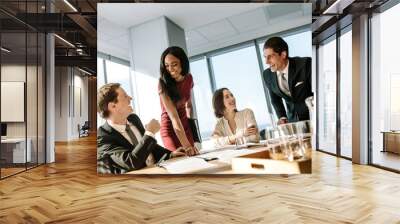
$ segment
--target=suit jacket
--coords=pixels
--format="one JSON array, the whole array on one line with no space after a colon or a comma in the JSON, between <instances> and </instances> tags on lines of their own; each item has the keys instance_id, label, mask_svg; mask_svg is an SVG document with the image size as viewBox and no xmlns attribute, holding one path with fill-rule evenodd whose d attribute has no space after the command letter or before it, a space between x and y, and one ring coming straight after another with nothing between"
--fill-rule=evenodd
<instances>
[{"instance_id":1,"label":"suit jacket","mask_svg":"<svg viewBox=\"0 0 400 224\"><path fill-rule=\"evenodd\" d=\"M150 136L144 135L145 130L139 117L135 113L128 116L128 121L136 127L143 137L137 145L133 145L123 136L116 130L110 126L107 122L100 127L99 128L97 134L97 151L98 173L109 173L118 174L128 172L128 171L140 169L146 166L145 162L150 153L153 153L155 160L159 161L163 155L167 153L167 160L170 156L170 151L157 144L156 140Z\"/></svg>"},{"instance_id":2,"label":"suit jacket","mask_svg":"<svg viewBox=\"0 0 400 224\"><path fill-rule=\"evenodd\" d=\"M305 99L313 95L312 91L311 76L311 57L296 57L290 58L289 56L288 80L288 84L291 96L286 95L279 87L278 80L276 72L272 72L268 67L263 73L263 79L268 89L272 104L278 117L287 117L290 123L301 120L310 120L308 108L305 103ZM282 99L285 100L287 111L285 109Z\"/></svg>"}]
</instances>

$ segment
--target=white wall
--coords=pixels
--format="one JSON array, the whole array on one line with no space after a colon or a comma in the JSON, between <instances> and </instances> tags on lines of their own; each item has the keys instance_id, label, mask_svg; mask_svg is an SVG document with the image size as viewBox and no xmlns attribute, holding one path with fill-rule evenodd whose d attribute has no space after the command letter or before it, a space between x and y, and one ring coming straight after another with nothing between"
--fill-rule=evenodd
<instances>
[{"instance_id":1,"label":"white wall","mask_svg":"<svg viewBox=\"0 0 400 224\"><path fill-rule=\"evenodd\" d=\"M68 93L68 67L56 67L55 70L55 141L67 141L67 124L68 110L68 102L69 98Z\"/></svg>"},{"instance_id":2,"label":"white wall","mask_svg":"<svg viewBox=\"0 0 400 224\"><path fill-rule=\"evenodd\" d=\"M78 124L83 125L88 119L88 78L82 75L80 71L74 68L68 67L56 67L55 98L55 141L67 141L79 138L78 137ZM81 106L82 114L79 110L79 104ZM79 102L79 93L81 102Z\"/></svg>"},{"instance_id":3,"label":"white wall","mask_svg":"<svg viewBox=\"0 0 400 224\"><path fill-rule=\"evenodd\" d=\"M129 29L130 33L130 39L131 66L133 71L152 76L158 78L159 74L159 62L161 54L168 46L168 39L167 35L165 17L161 17L159 18L133 27Z\"/></svg>"}]
</instances>

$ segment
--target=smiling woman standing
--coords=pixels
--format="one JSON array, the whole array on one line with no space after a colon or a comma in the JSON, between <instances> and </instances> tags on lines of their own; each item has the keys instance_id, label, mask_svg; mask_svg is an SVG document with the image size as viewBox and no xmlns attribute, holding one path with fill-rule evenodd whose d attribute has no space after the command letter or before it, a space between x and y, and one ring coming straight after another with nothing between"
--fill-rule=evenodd
<instances>
[{"instance_id":1,"label":"smiling woman standing","mask_svg":"<svg viewBox=\"0 0 400 224\"><path fill-rule=\"evenodd\" d=\"M161 118L161 125L160 134L165 147L173 152L180 147L183 147L189 155L193 155L198 154L198 150L194 145L193 134L190 128L188 118L190 118L192 114L191 91L193 87L193 78L189 71L189 60L183 49L179 47L174 46L166 49L161 56L160 67L159 92L162 111Z\"/></svg>"}]
</instances>

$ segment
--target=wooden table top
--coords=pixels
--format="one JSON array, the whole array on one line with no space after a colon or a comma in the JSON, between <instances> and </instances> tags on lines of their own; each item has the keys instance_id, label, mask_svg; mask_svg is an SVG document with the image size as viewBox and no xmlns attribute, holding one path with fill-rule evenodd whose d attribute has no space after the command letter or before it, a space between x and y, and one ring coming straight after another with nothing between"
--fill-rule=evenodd
<instances>
[{"instance_id":1,"label":"wooden table top","mask_svg":"<svg viewBox=\"0 0 400 224\"><path fill-rule=\"evenodd\" d=\"M215 165L212 168L197 170L193 172L187 174L235 174L231 167L231 164L229 163L218 160L212 160L214 161L209 161L209 163ZM154 165L138 170L131 171L124 174L170 174L165 168ZM253 147L247 148L246 152L241 153L240 156L246 155L257 152L267 150L272 146L255 146ZM179 158L174 158L166 161L176 161L189 158L191 157L177 157ZM232 149L227 149L223 150L219 150L222 152L223 151L228 151L228 150L232 151ZM208 154L203 154L206 155Z\"/></svg>"},{"instance_id":2,"label":"wooden table top","mask_svg":"<svg viewBox=\"0 0 400 224\"><path fill-rule=\"evenodd\" d=\"M154 165L138 170L131 171L126 173L127 174L135 175L142 174L183 174L235 174L252 173L252 170L245 170L241 171L232 169L232 159L234 158L241 157L255 153L268 151L268 150L277 145L271 145L267 146L254 146L249 148L239 149L230 149L218 150L222 157L222 158L215 160L209 161L208 163L213 165L212 167L196 169L189 171L191 172L173 173L169 173L166 168ZM282 160L275 160L269 159L269 166L272 164L279 167L287 167L289 164L288 172L292 173L289 168L295 163L297 167L297 162L303 163L307 160L296 161L290 162ZM180 160L187 160L194 157L180 157L167 160L167 163ZM311 159L308 159L306 166L310 168L308 169L311 173ZM260 162L266 161L266 159L262 159L257 157L252 159L252 160ZM216 152L212 152L201 155L204 157L210 156ZM241 161L239 162L242 166L242 163L250 163L247 161ZM257 169L254 173L260 173ZM284 172L287 169L283 169Z\"/></svg>"}]
</instances>

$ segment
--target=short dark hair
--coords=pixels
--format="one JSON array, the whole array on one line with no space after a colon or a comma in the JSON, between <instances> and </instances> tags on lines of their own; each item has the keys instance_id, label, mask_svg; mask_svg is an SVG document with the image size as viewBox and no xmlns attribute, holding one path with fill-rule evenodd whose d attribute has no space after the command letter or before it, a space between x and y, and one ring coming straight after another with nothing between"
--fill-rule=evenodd
<instances>
[{"instance_id":1,"label":"short dark hair","mask_svg":"<svg viewBox=\"0 0 400 224\"><path fill-rule=\"evenodd\" d=\"M224 90L228 90L230 89L224 87L219 89L218 89L214 92L212 100L213 103L214 113L217 118L219 118L223 117L225 109L223 92Z\"/></svg>"},{"instance_id":2,"label":"short dark hair","mask_svg":"<svg viewBox=\"0 0 400 224\"><path fill-rule=\"evenodd\" d=\"M264 45L264 49L270 48L274 50L273 51L279 54L279 55L284 51L288 52L286 57L289 57L289 51L287 43L280 37L271 37L266 41Z\"/></svg>"},{"instance_id":3,"label":"short dark hair","mask_svg":"<svg viewBox=\"0 0 400 224\"><path fill-rule=\"evenodd\" d=\"M97 99L98 105L97 109L100 114L101 118L108 118L110 114L110 112L108 109L108 105L110 102L117 103L118 101L118 94L116 90L121 87L119 83L109 83L104 85L99 89L99 90L97 94Z\"/></svg>"},{"instance_id":4,"label":"short dark hair","mask_svg":"<svg viewBox=\"0 0 400 224\"><path fill-rule=\"evenodd\" d=\"M185 52L182 48L176 46L172 46L170 47L169 47L162 53L160 63L160 76L159 83L160 81L161 92L165 92L171 99L175 103L179 101L181 97L176 86L176 82L171 76L165 66L165 58L169 53L180 60L180 62L182 70L182 75L184 76L189 73L189 60Z\"/></svg>"}]
</instances>

